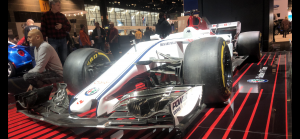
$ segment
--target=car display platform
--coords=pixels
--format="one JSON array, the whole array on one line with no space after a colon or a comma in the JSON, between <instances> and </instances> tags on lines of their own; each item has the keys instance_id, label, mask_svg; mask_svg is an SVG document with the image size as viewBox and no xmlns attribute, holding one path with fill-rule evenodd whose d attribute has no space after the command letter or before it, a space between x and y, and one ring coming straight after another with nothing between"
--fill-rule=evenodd
<instances>
[{"instance_id":1,"label":"car display platform","mask_svg":"<svg viewBox=\"0 0 300 139\"><path fill-rule=\"evenodd\" d=\"M292 112L291 105L292 99L291 95L292 91L292 51L279 51L277 52L263 52L261 60L257 63L247 63L240 67L233 75L233 90L231 98L225 104L211 105L207 105L207 107L194 121L187 132L184 138L196 139L200 138L207 139L247 139L287 139L292 137ZM36 138L60 138L64 139L87 138L101 138L132 139L139 138L143 139L150 138L148 139L174 138L176 135L176 131L172 129L123 130L115 130L91 128L68 128L55 126L45 122L33 120L21 113L16 113L15 103L8 104L8 138L25 138L29 139ZM96 116L95 109L81 114L80 117L85 117L90 118Z\"/></svg>"}]
</instances>

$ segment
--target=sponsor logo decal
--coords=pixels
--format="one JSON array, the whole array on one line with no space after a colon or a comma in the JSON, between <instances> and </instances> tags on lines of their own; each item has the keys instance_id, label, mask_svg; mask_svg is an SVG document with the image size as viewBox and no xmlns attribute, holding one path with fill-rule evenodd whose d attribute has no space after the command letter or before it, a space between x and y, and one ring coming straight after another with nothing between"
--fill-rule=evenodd
<instances>
[{"instance_id":1,"label":"sponsor logo decal","mask_svg":"<svg viewBox=\"0 0 300 139\"><path fill-rule=\"evenodd\" d=\"M187 41L192 42L194 40L192 39L187 39Z\"/></svg>"},{"instance_id":2,"label":"sponsor logo decal","mask_svg":"<svg viewBox=\"0 0 300 139\"><path fill-rule=\"evenodd\" d=\"M109 81L95 81L94 84L105 84L109 83Z\"/></svg>"},{"instance_id":3,"label":"sponsor logo decal","mask_svg":"<svg viewBox=\"0 0 300 139\"><path fill-rule=\"evenodd\" d=\"M176 42L167 42L165 43L160 43L160 47L161 46L169 45L176 44Z\"/></svg>"},{"instance_id":4,"label":"sponsor logo decal","mask_svg":"<svg viewBox=\"0 0 300 139\"><path fill-rule=\"evenodd\" d=\"M178 107L183 103L183 101L184 103L187 98L187 94L185 94L182 96L174 102L173 102L171 106L172 106L173 112L172 110L173 115L174 115L180 111L181 109L181 107Z\"/></svg>"},{"instance_id":5,"label":"sponsor logo decal","mask_svg":"<svg viewBox=\"0 0 300 139\"><path fill-rule=\"evenodd\" d=\"M85 101L81 100L76 103L77 104L81 104Z\"/></svg>"},{"instance_id":6,"label":"sponsor logo decal","mask_svg":"<svg viewBox=\"0 0 300 139\"><path fill-rule=\"evenodd\" d=\"M252 83L264 83L269 81L266 79L250 79L248 80L247 81L247 82Z\"/></svg>"},{"instance_id":7,"label":"sponsor logo decal","mask_svg":"<svg viewBox=\"0 0 300 139\"><path fill-rule=\"evenodd\" d=\"M95 88L90 89L87 91L86 91L85 95L88 96L95 94L99 91L99 88L93 87Z\"/></svg>"},{"instance_id":8,"label":"sponsor logo decal","mask_svg":"<svg viewBox=\"0 0 300 139\"><path fill-rule=\"evenodd\" d=\"M263 78L267 69L267 67L263 67L263 68L259 70L259 74L254 78Z\"/></svg>"},{"instance_id":9,"label":"sponsor logo decal","mask_svg":"<svg viewBox=\"0 0 300 139\"><path fill-rule=\"evenodd\" d=\"M97 60L97 57L101 55L106 57L108 60L109 61L110 61L108 57L102 53L100 52L99 52L95 54L91 57L90 58L87 64L88 65L92 64L92 63L96 58Z\"/></svg>"}]
</instances>

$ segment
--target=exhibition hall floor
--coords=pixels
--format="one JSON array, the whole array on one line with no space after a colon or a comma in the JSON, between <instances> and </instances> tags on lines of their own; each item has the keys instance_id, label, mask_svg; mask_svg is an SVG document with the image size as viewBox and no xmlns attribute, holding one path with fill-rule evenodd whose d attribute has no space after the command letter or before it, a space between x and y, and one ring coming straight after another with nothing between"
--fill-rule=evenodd
<instances>
[{"instance_id":1,"label":"exhibition hall floor","mask_svg":"<svg viewBox=\"0 0 300 139\"><path fill-rule=\"evenodd\" d=\"M261 60L257 63L248 63L243 65L233 76L233 93L227 104L215 106L208 106L196 119L184 138L196 139L200 138L217 139L240 139L244 138L253 139L287 139L292 137L292 112L291 108L292 78L292 51L278 51L276 52L263 52ZM74 129L56 126L45 122L37 122L20 113L16 113L15 103L8 104L8 138L62 138L66 139L81 138L120 138L124 139L133 138L140 138L144 139L149 138L174 138L175 134L175 130L169 129L158 129L138 130L134 131L128 130L89 129L81 134ZM95 110L90 111L82 114L83 117L95 117ZM262 80L254 80L259 73Z\"/></svg>"},{"instance_id":2,"label":"exhibition hall floor","mask_svg":"<svg viewBox=\"0 0 300 139\"><path fill-rule=\"evenodd\" d=\"M291 40L292 42L292 33L290 33L286 35L286 38L283 38L283 34L276 35L274 36L275 40L275 42L286 42Z\"/></svg>"}]
</instances>

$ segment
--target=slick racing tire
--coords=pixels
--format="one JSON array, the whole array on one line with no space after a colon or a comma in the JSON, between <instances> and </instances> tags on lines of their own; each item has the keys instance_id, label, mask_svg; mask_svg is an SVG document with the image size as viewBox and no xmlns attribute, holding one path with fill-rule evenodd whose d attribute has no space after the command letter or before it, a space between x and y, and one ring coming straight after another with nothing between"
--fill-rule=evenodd
<instances>
[{"instance_id":1,"label":"slick racing tire","mask_svg":"<svg viewBox=\"0 0 300 139\"><path fill-rule=\"evenodd\" d=\"M8 60L8 78L16 76L14 75L16 74L14 65L10 62Z\"/></svg>"},{"instance_id":2,"label":"slick racing tire","mask_svg":"<svg viewBox=\"0 0 300 139\"><path fill-rule=\"evenodd\" d=\"M87 86L101 75L104 71L100 69L102 71L95 71L91 70L91 66L95 65L96 64L102 64L110 61L109 57L102 51L98 49L92 48L81 48L70 53L65 62L63 68L63 75L64 81L68 86L68 91L69 89L72 93L76 94Z\"/></svg>"},{"instance_id":3,"label":"slick racing tire","mask_svg":"<svg viewBox=\"0 0 300 139\"><path fill-rule=\"evenodd\" d=\"M206 104L211 103L221 103L227 101L231 94L232 90L232 65L229 47L227 45L224 39L220 37L209 37L207 38L203 38L189 43L187 47L184 55L183 68L183 80L184 84L203 84L202 102Z\"/></svg>"},{"instance_id":4,"label":"slick racing tire","mask_svg":"<svg viewBox=\"0 0 300 139\"><path fill-rule=\"evenodd\" d=\"M258 62L261 58L261 51L262 53L261 43L262 39L261 38L261 33L258 31L252 31L248 32L244 32L239 34L237 41L237 51L239 56L243 56L248 55L249 62L254 62L252 63Z\"/></svg>"}]
</instances>

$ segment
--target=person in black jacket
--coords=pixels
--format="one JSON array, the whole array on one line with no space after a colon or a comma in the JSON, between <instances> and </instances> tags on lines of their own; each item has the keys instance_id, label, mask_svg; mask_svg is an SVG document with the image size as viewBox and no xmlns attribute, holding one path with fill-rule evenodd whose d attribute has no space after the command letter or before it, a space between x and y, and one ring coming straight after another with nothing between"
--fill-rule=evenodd
<instances>
[{"instance_id":1,"label":"person in black jacket","mask_svg":"<svg viewBox=\"0 0 300 139\"><path fill-rule=\"evenodd\" d=\"M156 27L156 34L159 34L162 39L168 36L171 32L171 28L170 24L166 21L166 15L164 13L160 13L159 15L159 19L157 24Z\"/></svg>"},{"instance_id":2,"label":"person in black jacket","mask_svg":"<svg viewBox=\"0 0 300 139\"><path fill-rule=\"evenodd\" d=\"M104 47L105 39L106 34L103 28L102 29L97 21L95 24L96 28L94 29L92 34L92 38L94 41L94 43L95 47L103 51L104 51Z\"/></svg>"},{"instance_id":3,"label":"person in black jacket","mask_svg":"<svg viewBox=\"0 0 300 139\"><path fill-rule=\"evenodd\" d=\"M152 33L149 28L150 27L146 27L146 30L144 34L144 40L146 41L150 41L150 37Z\"/></svg>"}]
</instances>

